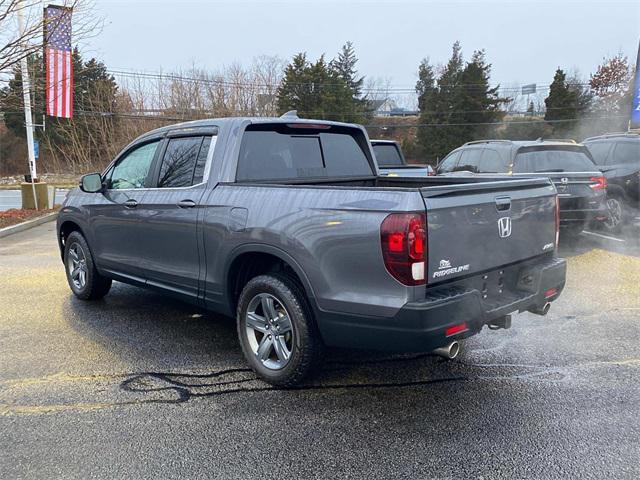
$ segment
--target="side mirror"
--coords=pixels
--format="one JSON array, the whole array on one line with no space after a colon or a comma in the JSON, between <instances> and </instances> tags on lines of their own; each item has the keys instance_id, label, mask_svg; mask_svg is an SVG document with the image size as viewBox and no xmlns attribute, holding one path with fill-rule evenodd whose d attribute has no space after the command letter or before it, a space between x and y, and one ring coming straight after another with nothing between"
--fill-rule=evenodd
<instances>
[{"instance_id":1,"label":"side mirror","mask_svg":"<svg viewBox=\"0 0 640 480\"><path fill-rule=\"evenodd\" d=\"M102 191L103 187L101 175L98 173L91 173L81 177L80 185L80 189L84 192L89 193L96 193Z\"/></svg>"}]
</instances>

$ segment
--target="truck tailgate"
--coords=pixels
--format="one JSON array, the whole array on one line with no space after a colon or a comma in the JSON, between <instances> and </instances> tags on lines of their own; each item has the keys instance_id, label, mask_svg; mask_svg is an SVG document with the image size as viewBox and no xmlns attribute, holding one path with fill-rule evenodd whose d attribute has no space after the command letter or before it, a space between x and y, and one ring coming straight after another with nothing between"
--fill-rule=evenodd
<instances>
[{"instance_id":1,"label":"truck tailgate","mask_svg":"<svg viewBox=\"0 0 640 480\"><path fill-rule=\"evenodd\" d=\"M535 178L490 181L421 188L427 212L427 283L432 284L490 270L552 251L555 247L555 202L556 190L548 179Z\"/></svg>"}]
</instances>

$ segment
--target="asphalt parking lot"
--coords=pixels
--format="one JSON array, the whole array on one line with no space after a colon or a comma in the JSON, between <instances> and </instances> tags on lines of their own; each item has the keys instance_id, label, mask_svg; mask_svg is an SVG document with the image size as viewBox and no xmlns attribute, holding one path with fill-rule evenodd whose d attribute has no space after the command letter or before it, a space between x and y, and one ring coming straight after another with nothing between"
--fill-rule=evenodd
<instances>
[{"instance_id":1,"label":"asphalt parking lot","mask_svg":"<svg viewBox=\"0 0 640 480\"><path fill-rule=\"evenodd\" d=\"M569 260L568 286L546 318L526 313L515 316L511 330L483 333L464 342L461 357L449 362L430 355L391 356L364 352L330 351L324 371L309 385L290 391L276 390L255 379L243 361L232 321L133 287L117 283L103 302L83 303L74 298L68 288L55 243L54 222L0 240L0 478L245 478L258 476L288 478L400 477L405 478L481 478L640 478L640 239L636 229L617 240L587 233L560 252Z\"/></svg>"}]
</instances>

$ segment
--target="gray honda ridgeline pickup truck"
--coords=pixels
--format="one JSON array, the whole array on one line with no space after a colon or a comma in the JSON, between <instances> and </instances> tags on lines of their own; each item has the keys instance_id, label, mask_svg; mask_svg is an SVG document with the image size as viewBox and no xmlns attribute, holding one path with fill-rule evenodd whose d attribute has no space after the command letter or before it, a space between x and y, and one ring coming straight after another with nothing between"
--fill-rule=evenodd
<instances>
[{"instance_id":1,"label":"gray honda ridgeline pickup truck","mask_svg":"<svg viewBox=\"0 0 640 480\"><path fill-rule=\"evenodd\" d=\"M79 299L94 300L106 296L113 280L154 289L236 319L239 341L248 362L259 377L272 384L287 387L300 382L321 362L324 346L355 347L401 352L434 352L453 359L459 348L457 340L476 334L486 325L493 329L510 327L512 311L545 314L565 285L566 261L557 257L558 211L556 190L548 178L458 178L446 177L400 178L380 177L366 131L359 125L300 119L291 113L280 118L231 118L197 121L165 127L146 133L127 146L102 174L84 175L80 187L70 192L57 219L57 236L70 288Z\"/></svg>"}]
</instances>

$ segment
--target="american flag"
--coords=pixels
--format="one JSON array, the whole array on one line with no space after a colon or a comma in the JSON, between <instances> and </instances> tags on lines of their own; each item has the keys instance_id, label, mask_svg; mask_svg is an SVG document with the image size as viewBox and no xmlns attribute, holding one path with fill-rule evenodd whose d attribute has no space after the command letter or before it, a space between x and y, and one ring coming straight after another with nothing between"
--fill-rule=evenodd
<instances>
[{"instance_id":1,"label":"american flag","mask_svg":"<svg viewBox=\"0 0 640 480\"><path fill-rule=\"evenodd\" d=\"M71 22L72 12L71 8L50 5L45 8L44 14L46 75L46 93L47 115L56 117L73 118L73 76L71 38Z\"/></svg>"}]
</instances>

